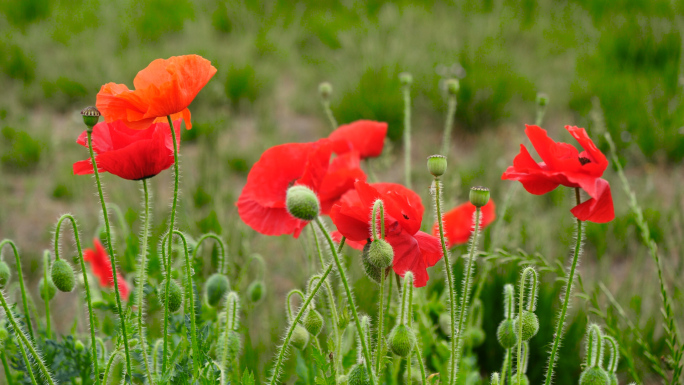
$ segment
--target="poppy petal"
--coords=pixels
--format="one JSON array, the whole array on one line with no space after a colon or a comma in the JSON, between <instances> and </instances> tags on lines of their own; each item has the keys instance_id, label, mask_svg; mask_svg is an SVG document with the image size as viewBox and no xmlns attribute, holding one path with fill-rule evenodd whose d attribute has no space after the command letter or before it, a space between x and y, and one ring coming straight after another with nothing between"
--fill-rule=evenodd
<instances>
[{"instance_id":1,"label":"poppy petal","mask_svg":"<svg viewBox=\"0 0 684 385\"><path fill-rule=\"evenodd\" d=\"M608 182L603 179L597 179L597 198L592 198L574 207L571 211L575 217L582 221L589 221L597 223L606 223L612 221L615 216L611 190Z\"/></svg>"}]
</instances>

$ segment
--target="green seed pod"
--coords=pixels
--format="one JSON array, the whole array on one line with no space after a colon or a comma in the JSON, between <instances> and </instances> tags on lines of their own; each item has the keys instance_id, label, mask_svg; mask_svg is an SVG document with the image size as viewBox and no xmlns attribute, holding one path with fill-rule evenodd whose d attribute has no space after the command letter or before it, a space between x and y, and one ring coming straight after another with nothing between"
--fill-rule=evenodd
<instances>
[{"instance_id":1,"label":"green seed pod","mask_svg":"<svg viewBox=\"0 0 684 385\"><path fill-rule=\"evenodd\" d=\"M607 372L603 368L599 367L590 367L581 373L580 380L580 385L610 385L610 378Z\"/></svg>"},{"instance_id":2,"label":"green seed pod","mask_svg":"<svg viewBox=\"0 0 684 385\"><path fill-rule=\"evenodd\" d=\"M398 324L393 328L388 337L390 349L397 355L403 357L407 357L417 343L414 331L403 324Z\"/></svg>"},{"instance_id":3,"label":"green seed pod","mask_svg":"<svg viewBox=\"0 0 684 385\"><path fill-rule=\"evenodd\" d=\"M371 383L370 379L368 376L367 370L363 364L355 364L352 368L348 376L348 381L349 385L370 385Z\"/></svg>"},{"instance_id":4,"label":"green seed pod","mask_svg":"<svg viewBox=\"0 0 684 385\"><path fill-rule=\"evenodd\" d=\"M486 337L485 333L483 329L479 327L474 327L466 330L464 336L466 343L473 348L481 346L484 342Z\"/></svg>"},{"instance_id":5,"label":"green seed pod","mask_svg":"<svg viewBox=\"0 0 684 385\"><path fill-rule=\"evenodd\" d=\"M435 177L439 177L443 175L446 171L447 167L447 158L442 155L433 155L428 157L427 166L430 173Z\"/></svg>"},{"instance_id":6,"label":"green seed pod","mask_svg":"<svg viewBox=\"0 0 684 385\"><path fill-rule=\"evenodd\" d=\"M318 90L320 95L322 99L327 100L331 97L333 91L333 87L331 83L327 82L323 82L319 84Z\"/></svg>"},{"instance_id":7,"label":"green seed pod","mask_svg":"<svg viewBox=\"0 0 684 385\"><path fill-rule=\"evenodd\" d=\"M300 185L296 185L289 188L286 195L286 206L289 213L294 217L301 220L310 221L314 219L319 215L320 205L318 198L314 192L307 187Z\"/></svg>"},{"instance_id":8,"label":"green seed pod","mask_svg":"<svg viewBox=\"0 0 684 385\"><path fill-rule=\"evenodd\" d=\"M251 283L247 289L248 293L248 297L253 303L257 303L263 298L263 294L265 290L264 283L260 280Z\"/></svg>"},{"instance_id":9,"label":"green seed pod","mask_svg":"<svg viewBox=\"0 0 684 385\"><path fill-rule=\"evenodd\" d=\"M51 269L51 277L57 289L63 292L70 292L74 289L75 285L75 279L74 272L71 266L63 259L60 259L53 262Z\"/></svg>"},{"instance_id":10,"label":"green seed pod","mask_svg":"<svg viewBox=\"0 0 684 385\"><path fill-rule=\"evenodd\" d=\"M411 85L413 81L413 78L411 74L407 72L403 72L399 74L399 78L402 85L407 86Z\"/></svg>"},{"instance_id":11,"label":"green seed pod","mask_svg":"<svg viewBox=\"0 0 684 385\"><path fill-rule=\"evenodd\" d=\"M523 373L522 376L520 383L520 384L518 382L518 377L517 373L513 373L512 378L511 385L524 385L529 385L529 379L526 374Z\"/></svg>"},{"instance_id":12,"label":"green seed pod","mask_svg":"<svg viewBox=\"0 0 684 385\"><path fill-rule=\"evenodd\" d=\"M522 317L522 337L523 341L527 341L536 335L539 329L539 322L538 318L535 313L523 310ZM514 321L516 333L519 329L518 320L521 317L517 316Z\"/></svg>"},{"instance_id":13,"label":"green seed pod","mask_svg":"<svg viewBox=\"0 0 684 385\"><path fill-rule=\"evenodd\" d=\"M75 350L80 351L82 351L86 348L81 340L76 340L74 344Z\"/></svg>"},{"instance_id":14,"label":"green seed pod","mask_svg":"<svg viewBox=\"0 0 684 385\"><path fill-rule=\"evenodd\" d=\"M451 335L451 317L449 313L448 312L444 312L440 314L438 322L441 331L448 337Z\"/></svg>"},{"instance_id":15,"label":"green seed pod","mask_svg":"<svg viewBox=\"0 0 684 385\"><path fill-rule=\"evenodd\" d=\"M307 314L304 321L304 326L307 331L313 336L317 336L323 328L324 323L323 318L320 313L315 310L310 310Z\"/></svg>"},{"instance_id":16,"label":"green seed pod","mask_svg":"<svg viewBox=\"0 0 684 385\"><path fill-rule=\"evenodd\" d=\"M548 104L549 98L547 94L545 93L538 93L536 99L536 103L540 106L545 106Z\"/></svg>"},{"instance_id":17,"label":"green seed pod","mask_svg":"<svg viewBox=\"0 0 684 385\"><path fill-rule=\"evenodd\" d=\"M470 202L477 207L481 207L485 206L488 202L490 198L490 192L488 188L480 186L476 186L471 188L470 192L469 197Z\"/></svg>"},{"instance_id":18,"label":"green seed pod","mask_svg":"<svg viewBox=\"0 0 684 385\"><path fill-rule=\"evenodd\" d=\"M394 254L392 247L388 242L383 239L378 239L371 242L368 253L368 259L371 264L376 267L380 269L384 269L392 265Z\"/></svg>"},{"instance_id":19,"label":"green seed pod","mask_svg":"<svg viewBox=\"0 0 684 385\"><path fill-rule=\"evenodd\" d=\"M382 269L373 265L370 261L369 255L370 251L371 244L369 241L364 247L362 253L362 263L365 272L369 279L376 283L380 284L381 280Z\"/></svg>"},{"instance_id":20,"label":"green seed pod","mask_svg":"<svg viewBox=\"0 0 684 385\"><path fill-rule=\"evenodd\" d=\"M172 312L179 310L182 304L182 292L180 287L176 281L172 279L169 283L169 299L168 301L169 311ZM158 295L161 305L164 306L166 297L165 293L166 287L166 281L164 280L161 284L159 288Z\"/></svg>"},{"instance_id":21,"label":"green seed pod","mask_svg":"<svg viewBox=\"0 0 684 385\"><path fill-rule=\"evenodd\" d=\"M304 350L307 345L309 341L309 332L305 328L298 324L297 324L293 332L290 340L290 344L296 348L300 350Z\"/></svg>"},{"instance_id":22,"label":"green seed pod","mask_svg":"<svg viewBox=\"0 0 684 385\"><path fill-rule=\"evenodd\" d=\"M497 331L497 339L499 343L503 348L508 349L512 348L516 345L518 340L516 332L514 326L514 321L510 319L504 319L499 325Z\"/></svg>"},{"instance_id":23,"label":"green seed pod","mask_svg":"<svg viewBox=\"0 0 684 385\"><path fill-rule=\"evenodd\" d=\"M449 94L453 95L457 94L460 88L460 84L458 80L459 79L450 79L446 81L447 90Z\"/></svg>"},{"instance_id":24,"label":"green seed pod","mask_svg":"<svg viewBox=\"0 0 684 385\"><path fill-rule=\"evenodd\" d=\"M47 282L46 286L44 278L40 279L38 287L41 298L45 301L49 301L53 299L56 294L57 289L52 280L48 275Z\"/></svg>"},{"instance_id":25,"label":"green seed pod","mask_svg":"<svg viewBox=\"0 0 684 385\"><path fill-rule=\"evenodd\" d=\"M85 124L90 132L92 132L93 128L98 122L101 114L97 108L92 106L84 108L81 112L82 117Z\"/></svg>"},{"instance_id":26,"label":"green seed pod","mask_svg":"<svg viewBox=\"0 0 684 385\"><path fill-rule=\"evenodd\" d=\"M230 288L230 283L227 277L219 273L215 273L206 281L205 288L205 294L206 302L212 307L216 307L220 302Z\"/></svg>"},{"instance_id":27,"label":"green seed pod","mask_svg":"<svg viewBox=\"0 0 684 385\"><path fill-rule=\"evenodd\" d=\"M9 282L11 276L11 272L9 267L7 263L3 261L0 261L0 288L4 288L7 283Z\"/></svg>"}]
</instances>

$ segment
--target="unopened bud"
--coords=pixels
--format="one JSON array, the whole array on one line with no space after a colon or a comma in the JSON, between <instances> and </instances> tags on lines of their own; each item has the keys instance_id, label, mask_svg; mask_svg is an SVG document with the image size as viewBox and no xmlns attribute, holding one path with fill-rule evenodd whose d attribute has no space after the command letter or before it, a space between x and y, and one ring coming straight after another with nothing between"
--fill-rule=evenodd
<instances>
[{"instance_id":1,"label":"unopened bud","mask_svg":"<svg viewBox=\"0 0 684 385\"><path fill-rule=\"evenodd\" d=\"M313 336L317 336L323 328L323 319L320 313L315 310L310 310L307 315L304 321L304 326L307 331Z\"/></svg>"},{"instance_id":2,"label":"unopened bud","mask_svg":"<svg viewBox=\"0 0 684 385\"><path fill-rule=\"evenodd\" d=\"M370 385L371 383L370 379L369 379L367 370L363 364L356 364L351 370L348 376L348 381L349 385Z\"/></svg>"},{"instance_id":3,"label":"unopened bud","mask_svg":"<svg viewBox=\"0 0 684 385\"><path fill-rule=\"evenodd\" d=\"M63 292L70 292L74 289L75 285L75 279L74 272L71 266L64 259L60 259L53 262L51 269L51 277L57 289Z\"/></svg>"},{"instance_id":4,"label":"unopened bud","mask_svg":"<svg viewBox=\"0 0 684 385\"><path fill-rule=\"evenodd\" d=\"M226 276L219 273L215 273L209 277L205 285L205 293L206 301L210 306L214 307L218 306L218 305L230 288L230 284L228 279Z\"/></svg>"},{"instance_id":5,"label":"unopened bud","mask_svg":"<svg viewBox=\"0 0 684 385\"><path fill-rule=\"evenodd\" d=\"M11 272L9 267L7 263L3 261L0 261L0 288L4 288L7 283L9 282L11 276Z\"/></svg>"},{"instance_id":6,"label":"unopened bud","mask_svg":"<svg viewBox=\"0 0 684 385\"><path fill-rule=\"evenodd\" d=\"M369 262L377 268L384 269L392 265L394 254L392 247L388 242L383 239L377 239L372 242L369 249L368 256Z\"/></svg>"},{"instance_id":7,"label":"unopened bud","mask_svg":"<svg viewBox=\"0 0 684 385\"><path fill-rule=\"evenodd\" d=\"M76 340L74 344L74 346L75 350L80 351L82 351L86 348L81 340Z\"/></svg>"},{"instance_id":8,"label":"unopened bud","mask_svg":"<svg viewBox=\"0 0 684 385\"><path fill-rule=\"evenodd\" d=\"M293 332L290 340L290 344L296 348L300 350L304 350L307 345L309 341L309 332L301 325L297 324Z\"/></svg>"},{"instance_id":9,"label":"unopened bud","mask_svg":"<svg viewBox=\"0 0 684 385\"><path fill-rule=\"evenodd\" d=\"M380 284L381 282L381 275L384 270L376 266L370 261L370 254L371 242L367 242L362 251L362 264L364 268L364 271L368 277L370 279L374 282Z\"/></svg>"},{"instance_id":10,"label":"unopened bud","mask_svg":"<svg viewBox=\"0 0 684 385\"><path fill-rule=\"evenodd\" d=\"M594 367L590 367L581 373L579 384L581 385L610 385L610 378L606 371L600 367L596 366Z\"/></svg>"},{"instance_id":11,"label":"unopened bud","mask_svg":"<svg viewBox=\"0 0 684 385\"><path fill-rule=\"evenodd\" d=\"M536 99L536 103L540 106L545 106L548 104L549 98L547 94L541 92L537 94Z\"/></svg>"},{"instance_id":12,"label":"unopened bud","mask_svg":"<svg viewBox=\"0 0 684 385\"><path fill-rule=\"evenodd\" d=\"M403 357L407 357L417 343L415 332L404 324L398 324L393 329L388 337L390 349L397 355Z\"/></svg>"},{"instance_id":13,"label":"unopened bud","mask_svg":"<svg viewBox=\"0 0 684 385\"><path fill-rule=\"evenodd\" d=\"M450 95L456 95L458 92L460 88L460 84L458 80L453 78L448 80L447 79L446 86L447 90Z\"/></svg>"},{"instance_id":14,"label":"unopened bud","mask_svg":"<svg viewBox=\"0 0 684 385\"><path fill-rule=\"evenodd\" d=\"M248 297L253 303L257 303L263 298L263 294L265 290L264 284L260 279L251 283L248 288Z\"/></svg>"},{"instance_id":15,"label":"unopened bud","mask_svg":"<svg viewBox=\"0 0 684 385\"><path fill-rule=\"evenodd\" d=\"M539 329L539 321L537 315L534 313L523 309L522 318L522 340L527 341L536 335ZM515 323L515 330L518 331L519 329L518 321L521 316L517 316L514 321Z\"/></svg>"},{"instance_id":16,"label":"unopened bud","mask_svg":"<svg viewBox=\"0 0 684 385\"><path fill-rule=\"evenodd\" d=\"M169 286L168 307L170 312L174 312L180 309L182 302L182 295L181 288L175 280L171 279L169 282ZM164 306L166 299L166 280L161 282L159 290L159 295L158 295L161 305Z\"/></svg>"},{"instance_id":17,"label":"unopened bud","mask_svg":"<svg viewBox=\"0 0 684 385\"><path fill-rule=\"evenodd\" d=\"M402 85L407 86L411 85L413 81L413 78L411 74L407 72L402 72L404 73L400 73L399 78Z\"/></svg>"},{"instance_id":18,"label":"unopened bud","mask_svg":"<svg viewBox=\"0 0 684 385\"><path fill-rule=\"evenodd\" d=\"M480 186L476 186L471 188L469 196L469 199L472 204L479 208L485 206L488 202L490 198L490 192L488 188Z\"/></svg>"},{"instance_id":19,"label":"unopened bud","mask_svg":"<svg viewBox=\"0 0 684 385\"><path fill-rule=\"evenodd\" d=\"M318 198L314 192L307 187L300 185L296 185L289 188L286 195L286 204L288 212L294 217L301 220L310 221L316 218L319 214L320 206Z\"/></svg>"},{"instance_id":20,"label":"unopened bud","mask_svg":"<svg viewBox=\"0 0 684 385\"><path fill-rule=\"evenodd\" d=\"M429 171L433 176L437 178L441 176L446 172L447 166L447 160L445 156L441 155L433 155L428 157L427 166Z\"/></svg>"},{"instance_id":21,"label":"unopened bud","mask_svg":"<svg viewBox=\"0 0 684 385\"><path fill-rule=\"evenodd\" d=\"M323 82L319 84L318 90L321 97L321 98L325 100L329 100L331 96L333 91L333 87L331 83L327 82Z\"/></svg>"},{"instance_id":22,"label":"unopened bud","mask_svg":"<svg viewBox=\"0 0 684 385\"><path fill-rule=\"evenodd\" d=\"M88 128L88 132L92 132L93 128L98 122L101 114L97 108L92 106L84 108L81 112L82 117L85 124Z\"/></svg>"},{"instance_id":23,"label":"unopened bud","mask_svg":"<svg viewBox=\"0 0 684 385\"><path fill-rule=\"evenodd\" d=\"M56 294L57 289L54 284L51 278L48 275L47 282L47 286L45 283L45 279L41 278L38 285L40 296L44 301L49 301L53 299Z\"/></svg>"},{"instance_id":24,"label":"unopened bud","mask_svg":"<svg viewBox=\"0 0 684 385\"><path fill-rule=\"evenodd\" d=\"M499 325L497 331L497 339L499 343L503 348L508 349L512 348L516 345L518 340L517 335L515 331L514 325L514 321L511 319L504 319Z\"/></svg>"}]
</instances>

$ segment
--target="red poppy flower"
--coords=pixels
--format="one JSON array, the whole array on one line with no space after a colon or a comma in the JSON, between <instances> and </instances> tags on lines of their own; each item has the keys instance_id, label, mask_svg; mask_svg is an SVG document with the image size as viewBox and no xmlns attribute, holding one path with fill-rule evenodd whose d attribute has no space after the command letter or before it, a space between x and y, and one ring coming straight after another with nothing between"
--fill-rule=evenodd
<instances>
[{"instance_id":1,"label":"red poppy flower","mask_svg":"<svg viewBox=\"0 0 684 385\"><path fill-rule=\"evenodd\" d=\"M208 82L216 72L216 68L207 60L197 55L186 55L162 59L157 59L152 62L144 69L140 71L134 79L135 90L129 90L127 86L123 84L110 83L103 85L97 96L96 106L108 122L123 120L131 129L146 129L158 118L166 121L166 116L171 115L173 120L183 117L185 121L187 130L191 128L191 115L188 107L199 92Z\"/></svg>"},{"instance_id":2,"label":"red poppy flower","mask_svg":"<svg viewBox=\"0 0 684 385\"><path fill-rule=\"evenodd\" d=\"M296 239L308 222L294 218L287 211L285 202L287 189L292 185L304 185L318 193L328 170L331 153L330 143L326 138L312 143L291 143L275 146L265 151L252 168L247 178L247 182L237 202L238 212L241 218L245 223L258 232L267 235L275 235L292 234Z\"/></svg>"},{"instance_id":3,"label":"red poppy flower","mask_svg":"<svg viewBox=\"0 0 684 385\"><path fill-rule=\"evenodd\" d=\"M424 210L420 197L414 192L401 185L390 183L378 183L370 185L362 181L356 181L355 190L351 190L343 195L339 203L334 205L331 211L330 216L338 230L339 234L346 237L350 246L361 249L366 240L371 239L371 218L372 206L377 199L382 199L385 209L385 221L386 241L390 243L394 251L393 270L403 277L406 271L412 271L415 277L415 287L425 286L429 278L427 268L437 263L442 257L441 245L439 239L419 230Z\"/></svg>"},{"instance_id":4,"label":"red poppy flower","mask_svg":"<svg viewBox=\"0 0 684 385\"><path fill-rule=\"evenodd\" d=\"M97 154L95 159L100 172L108 172L128 180L140 180L154 176L173 165L174 161L173 142L168 123L156 123L144 130L135 130L128 128L121 120L111 123L101 122L94 126L92 135L93 145L93 151ZM73 168L74 174L81 175L94 173L91 159L75 162ZM174 122L177 144L180 145L180 119ZM77 143L87 147L87 134L85 130L78 138Z\"/></svg>"},{"instance_id":5,"label":"red poppy flower","mask_svg":"<svg viewBox=\"0 0 684 385\"><path fill-rule=\"evenodd\" d=\"M354 188L354 183L358 180L366 181L366 175L360 167L360 159L358 151L352 151L338 156L333 159L329 166L328 171L323 180L318 194L320 200L322 213L328 215L332 207L341 197L346 192Z\"/></svg>"},{"instance_id":6,"label":"red poppy flower","mask_svg":"<svg viewBox=\"0 0 684 385\"><path fill-rule=\"evenodd\" d=\"M467 243L474 229L474 215L476 208L472 203L466 202L449 211L443 215L444 228L444 232L450 246ZM482 230L494 221L496 217L495 212L495 203L490 199L488 203L482 207L481 211L482 219L481 217L480 229ZM439 237L439 227L436 221L433 227L433 235Z\"/></svg>"},{"instance_id":7,"label":"red poppy flower","mask_svg":"<svg viewBox=\"0 0 684 385\"><path fill-rule=\"evenodd\" d=\"M112 288L114 285L111 264L110 260L104 248L99 239L95 238L94 240L95 250L91 249L86 249L83 254L83 260L89 263L93 272L98 278L101 286ZM124 278L117 271L117 279L120 295L125 300L129 299L130 289Z\"/></svg>"},{"instance_id":8,"label":"red poppy flower","mask_svg":"<svg viewBox=\"0 0 684 385\"><path fill-rule=\"evenodd\" d=\"M601 178L608 165L608 161L588 136L585 129L572 126L565 127L584 149L581 153L572 145L565 143L558 143L549 138L545 130L537 126L526 125L526 133L543 162L537 163L531 156L524 145L521 145L521 152L515 157L513 165L504 172L501 179L516 180L520 181L525 189L532 194L541 195L553 190L559 185L583 189L592 198L574 207L571 211L578 220L600 223L608 222L614 219L614 210L610 187L607 181Z\"/></svg>"},{"instance_id":9,"label":"red poppy flower","mask_svg":"<svg viewBox=\"0 0 684 385\"><path fill-rule=\"evenodd\" d=\"M360 120L349 124L340 126L327 137L333 142L333 150L336 154L341 155L353 150L358 151L361 158L378 157L382 152L388 127L387 123L367 120Z\"/></svg>"}]
</instances>

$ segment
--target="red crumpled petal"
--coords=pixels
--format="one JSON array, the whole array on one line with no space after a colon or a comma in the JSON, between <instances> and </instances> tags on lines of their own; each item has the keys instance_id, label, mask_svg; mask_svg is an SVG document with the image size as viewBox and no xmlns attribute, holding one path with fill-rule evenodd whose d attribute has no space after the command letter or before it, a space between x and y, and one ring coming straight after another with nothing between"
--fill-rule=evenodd
<instances>
[{"instance_id":1,"label":"red crumpled petal","mask_svg":"<svg viewBox=\"0 0 684 385\"><path fill-rule=\"evenodd\" d=\"M466 202L449 211L443 215L443 220L444 232L450 247L455 245L467 243L469 240L474 228L474 215L476 208L472 203ZM488 203L481 208L482 217L480 225L481 230L490 225L496 218L494 201L491 198ZM438 223L434 222L432 234L439 237L439 230Z\"/></svg>"},{"instance_id":2,"label":"red crumpled petal","mask_svg":"<svg viewBox=\"0 0 684 385\"><path fill-rule=\"evenodd\" d=\"M367 120L360 120L349 124L340 126L327 137L333 142L333 151L339 155L344 154L350 151L357 151L362 158L376 157L381 155L383 148L388 126L387 123Z\"/></svg>"},{"instance_id":3,"label":"red crumpled petal","mask_svg":"<svg viewBox=\"0 0 684 385\"><path fill-rule=\"evenodd\" d=\"M613 202L609 183L603 179L599 179L597 182L598 197L590 199L574 207L571 211L574 216L580 220L585 221L589 221L597 223L606 223L611 221L615 218Z\"/></svg>"}]
</instances>

